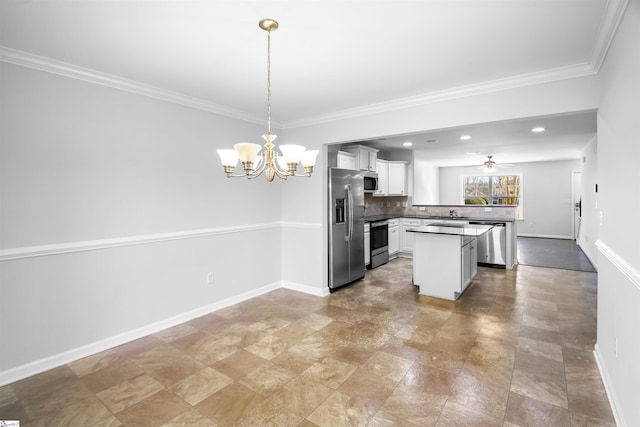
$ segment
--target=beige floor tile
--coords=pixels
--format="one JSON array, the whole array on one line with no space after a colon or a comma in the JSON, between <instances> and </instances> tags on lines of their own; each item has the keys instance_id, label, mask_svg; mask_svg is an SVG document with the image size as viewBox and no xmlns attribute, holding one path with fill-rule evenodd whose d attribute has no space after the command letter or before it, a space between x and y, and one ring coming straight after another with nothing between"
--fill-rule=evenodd
<instances>
[{"instance_id":1,"label":"beige floor tile","mask_svg":"<svg viewBox=\"0 0 640 427\"><path fill-rule=\"evenodd\" d=\"M381 351L377 351L363 366L364 368L369 370L384 378L388 378L396 382L401 380L414 363L413 361Z\"/></svg>"},{"instance_id":2,"label":"beige floor tile","mask_svg":"<svg viewBox=\"0 0 640 427\"><path fill-rule=\"evenodd\" d=\"M141 401L163 389L164 386L147 374L141 374L141 375L125 381L101 392L97 393L97 395L112 413L116 414L125 409Z\"/></svg>"},{"instance_id":3,"label":"beige floor tile","mask_svg":"<svg viewBox=\"0 0 640 427\"><path fill-rule=\"evenodd\" d=\"M170 387L177 382L201 370L204 366L193 358L169 345L165 344L139 354L130 360L166 387Z\"/></svg>"},{"instance_id":4,"label":"beige floor tile","mask_svg":"<svg viewBox=\"0 0 640 427\"><path fill-rule=\"evenodd\" d=\"M506 414L504 420L515 426L552 426L557 427L570 426L570 418L567 410L556 406L523 396L516 393L510 393Z\"/></svg>"},{"instance_id":5,"label":"beige floor tile","mask_svg":"<svg viewBox=\"0 0 640 427\"><path fill-rule=\"evenodd\" d=\"M172 386L171 390L191 405L195 405L216 392L234 382L232 379L211 368L206 368L186 378Z\"/></svg>"},{"instance_id":6,"label":"beige floor tile","mask_svg":"<svg viewBox=\"0 0 640 427\"><path fill-rule=\"evenodd\" d=\"M279 405L302 417L306 417L316 408L330 396L333 391L331 388L301 376L293 379L282 387L272 393L269 398Z\"/></svg>"},{"instance_id":7,"label":"beige floor tile","mask_svg":"<svg viewBox=\"0 0 640 427\"><path fill-rule=\"evenodd\" d=\"M120 358L118 354L115 350L110 349L106 351L90 356L68 364L69 367L79 376L83 376L105 368L117 362Z\"/></svg>"},{"instance_id":8,"label":"beige floor tile","mask_svg":"<svg viewBox=\"0 0 640 427\"><path fill-rule=\"evenodd\" d=\"M362 401L366 404L373 407L380 407L397 386L397 382L390 379L382 377L370 370L359 368L344 382L341 385L337 390L342 393Z\"/></svg>"},{"instance_id":9,"label":"beige floor tile","mask_svg":"<svg viewBox=\"0 0 640 427\"><path fill-rule=\"evenodd\" d=\"M417 388L401 385L399 385L384 403L381 409L386 413L420 426L428 426L435 425L447 400L446 395L434 394Z\"/></svg>"},{"instance_id":10,"label":"beige floor tile","mask_svg":"<svg viewBox=\"0 0 640 427\"><path fill-rule=\"evenodd\" d=\"M368 422L375 414L375 409L356 399L336 391L319 406L308 416L308 420L320 426L367 426Z\"/></svg>"},{"instance_id":11,"label":"beige floor tile","mask_svg":"<svg viewBox=\"0 0 640 427\"><path fill-rule=\"evenodd\" d=\"M444 396L453 396L455 393L455 389L459 376L453 373L426 365L416 363L411 367L403 378L401 382L404 386L408 386L431 393Z\"/></svg>"},{"instance_id":12,"label":"beige floor tile","mask_svg":"<svg viewBox=\"0 0 640 427\"><path fill-rule=\"evenodd\" d=\"M250 426L260 427L264 426L291 427L297 426L302 422L303 418L289 411L281 406L270 400L265 400L257 405L239 420L235 425L239 427Z\"/></svg>"},{"instance_id":13,"label":"beige floor tile","mask_svg":"<svg viewBox=\"0 0 640 427\"><path fill-rule=\"evenodd\" d=\"M258 356L243 349L241 349L212 365L217 371L235 380L244 377L247 373L268 363L266 360Z\"/></svg>"},{"instance_id":14,"label":"beige floor tile","mask_svg":"<svg viewBox=\"0 0 640 427\"><path fill-rule=\"evenodd\" d=\"M319 363L315 363L302 373L303 376L331 388L336 389L357 369L357 366L349 363L344 362L331 358L325 358Z\"/></svg>"},{"instance_id":15,"label":"beige floor tile","mask_svg":"<svg viewBox=\"0 0 640 427\"><path fill-rule=\"evenodd\" d=\"M74 425L117 427L122 425L285 426L315 427L327 425L412 426L502 425L506 427L532 425L615 426L593 351L596 335L597 274L522 266L510 271L481 266L473 283L457 302L422 296L411 282L413 260L400 258L368 272L364 279L321 298L286 289L278 289L221 310L0 388L0 412L31 426Z\"/></svg>"},{"instance_id":16,"label":"beige floor tile","mask_svg":"<svg viewBox=\"0 0 640 427\"><path fill-rule=\"evenodd\" d=\"M131 361L123 359L117 361L97 371L84 375L81 379L84 384L95 393L101 392L127 380L134 378L144 373L144 370Z\"/></svg>"},{"instance_id":17,"label":"beige floor tile","mask_svg":"<svg viewBox=\"0 0 640 427\"><path fill-rule=\"evenodd\" d=\"M173 419L190 408L188 404L167 390L164 389L135 404L125 409L115 416L126 425L133 426L146 426L153 427L161 425Z\"/></svg>"},{"instance_id":18,"label":"beige floor tile","mask_svg":"<svg viewBox=\"0 0 640 427\"><path fill-rule=\"evenodd\" d=\"M214 394L198 404L195 407L200 413L222 426L232 425L237 422L247 413L265 399L265 398L256 392L238 383L233 383Z\"/></svg>"},{"instance_id":19,"label":"beige floor tile","mask_svg":"<svg viewBox=\"0 0 640 427\"><path fill-rule=\"evenodd\" d=\"M174 418L163 424L161 427L183 427L187 426L208 427L220 427L212 419L207 418L194 408L191 408L180 414Z\"/></svg>"},{"instance_id":20,"label":"beige floor tile","mask_svg":"<svg viewBox=\"0 0 640 427\"><path fill-rule=\"evenodd\" d=\"M562 347L556 344L549 343L522 337L520 337L518 341L518 349L532 354L533 355L561 362L563 361L562 351Z\"/></svg>"},{"instance_id":21,"label":"beige floor tile","mask_svg":"<svg viewBox=\"0 0 640 427\"><path fill-rule=\"evenodd\" d=\"M438 419L436 426L441 427L470 426L479 427L501 427L503 423L501 419L492 417L488 415L474 411L465 406L449 401L445 405Z\"/></svg>"},{"instance_id":22,"label":"beige floor tile","mask_svg":"<svg viewBox=\"0 0 640 427\"><path fill-rule=\"evenodd\" d=\"M237 381L247 387L264 395L268 395L298 375L295 372L290 370L285 367L269 363L251 371L242 378Z\"/></svg>"}]
</instances>

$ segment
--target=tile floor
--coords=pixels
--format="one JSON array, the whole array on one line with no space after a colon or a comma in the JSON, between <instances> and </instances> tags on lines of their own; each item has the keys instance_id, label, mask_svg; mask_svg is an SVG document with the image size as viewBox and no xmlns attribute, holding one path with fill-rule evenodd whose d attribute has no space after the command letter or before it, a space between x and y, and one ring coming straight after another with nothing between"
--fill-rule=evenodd
<instances>
[{"instance_id":1,"label":"tile floor","mask_svg":"<svg viewBox=\"0 0 640 427\"><path fill-rule=\"evenodd\" d=\"M474 282L460 300L453 302L420 296L411 282L412 260L398 259L367 274L365 279L322 298L281 289L124 345L0 388L0 419L21 419L21 426L354 426L578 426L615 425L592 352L596 333L596 273L522 266L512 271L480 267Z\"/></svg>"},{"instance_id":2,"label":"tile floor","mask_svg":"<svg viewBox=\"0 0 640 427\"><path fill-rule=\"evenodd\" d=\"M578 245L576 245L575 240L526 237L518 237L517 241L518 253L518 260L520 265L556 268L592 272L596 272L589 259Z\"/></svg>"}]
</instances>

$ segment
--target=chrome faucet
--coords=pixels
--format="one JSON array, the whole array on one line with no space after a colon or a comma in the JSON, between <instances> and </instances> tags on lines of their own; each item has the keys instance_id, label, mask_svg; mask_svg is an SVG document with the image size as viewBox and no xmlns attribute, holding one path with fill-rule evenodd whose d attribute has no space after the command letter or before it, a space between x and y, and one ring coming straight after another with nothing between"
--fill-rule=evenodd
<instances>
[{"instance_id":1,"label":"chrome faucet","mask_svg":"<svg viewBox=\"0 0 640 427\"><path fill-rule=\"evenodd\" d=\"M452 218L456 218L458 217L458 213L456 209L450 209L449 214L451 219Z\"/></svg>"}]
</instances>

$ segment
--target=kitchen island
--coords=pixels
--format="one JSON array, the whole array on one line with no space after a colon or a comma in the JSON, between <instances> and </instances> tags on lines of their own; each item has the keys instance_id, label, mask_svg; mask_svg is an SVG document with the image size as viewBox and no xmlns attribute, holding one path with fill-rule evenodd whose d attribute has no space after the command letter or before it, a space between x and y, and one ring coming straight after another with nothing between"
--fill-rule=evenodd
<instances>
[{"instance_id":1,"label":"kitchen island","mask_svg":"<svg viewBox=\"0 0 640 427\"><path fill-rule=\"evenodd\" d=\"M490 225L437 223L418 227L407 231L415 233L415 238L413 270L413 280L415 285L419 286L419 294L452 300L456 300L461 295L471 282L477 271L477 259L476 238L486 233L494 227Z\"/></svg>"}]
</instances>

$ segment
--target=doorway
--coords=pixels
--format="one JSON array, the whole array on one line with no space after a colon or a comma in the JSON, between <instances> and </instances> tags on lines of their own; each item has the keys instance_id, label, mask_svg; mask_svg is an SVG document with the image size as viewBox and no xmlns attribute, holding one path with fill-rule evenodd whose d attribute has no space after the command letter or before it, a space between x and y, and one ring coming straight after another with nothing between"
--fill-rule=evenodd
<instances>
[{"instance_id":1,"label":"doorway","mask_svg":"<svg viewBox=\"0 0 640 427\"><path fill-rule=\"evenodd\" d=\"M577 245L579 241L579 237L581 229L582 209L582 171L572 171L572 204L573 214L572 235L574 240Z\"/></svg>"}]
</instances>

